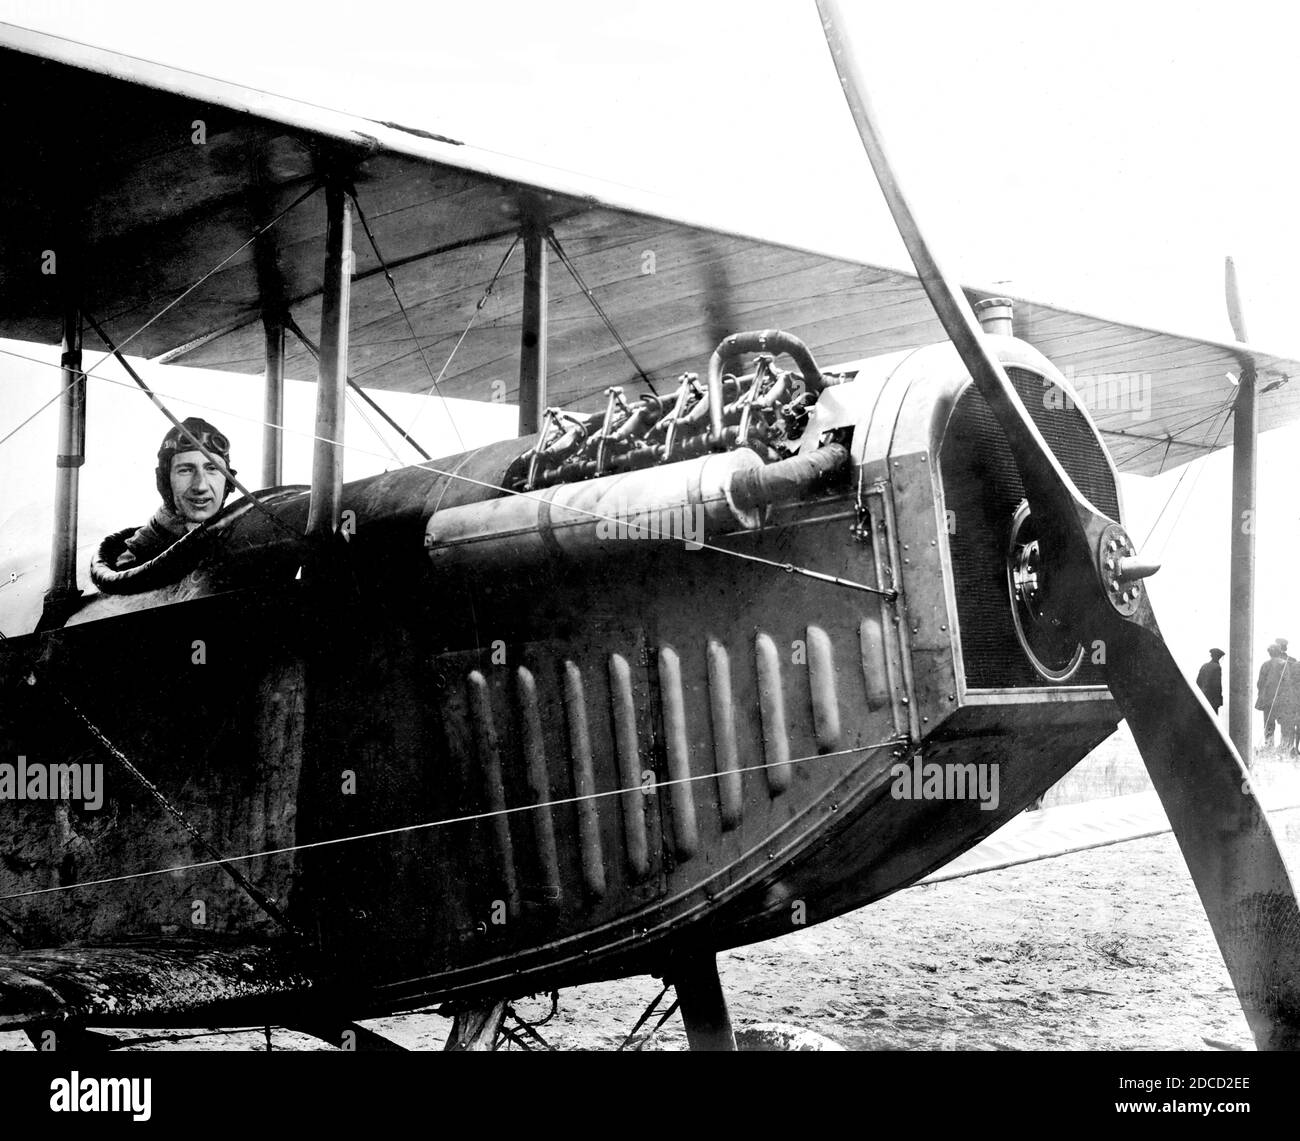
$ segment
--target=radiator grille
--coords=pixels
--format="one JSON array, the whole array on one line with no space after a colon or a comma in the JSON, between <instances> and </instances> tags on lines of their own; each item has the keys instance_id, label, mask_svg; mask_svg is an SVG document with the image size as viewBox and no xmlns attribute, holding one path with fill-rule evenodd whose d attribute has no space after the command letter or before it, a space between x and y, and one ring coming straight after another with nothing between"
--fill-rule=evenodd
<instances>
[{"instance_id":1,"label":"radiator grille","mask_svg":"<svg viewBox=\"0 0 1300 1141\"><path fill-rule=\"evenodd\" d=\"M1015 635L1006 583L1006 553L1013 513L1025 494L1005 436L983 397L971 385L960 398L950 420L940 452L940 467L947 509L952 512L949 538L967 686L975 688L1040 686L1048 684L1034 669ZM1039 373L1012 367L1007 373L1047 444L1083 494L1112 519L1120 517L1115 482L1102 447L1079 410L1044 398L1050 393L1060 396ZM1067 686L1105 684L1102 668L1091 665L1087 657Z\"/></svg>"}]
</instances>

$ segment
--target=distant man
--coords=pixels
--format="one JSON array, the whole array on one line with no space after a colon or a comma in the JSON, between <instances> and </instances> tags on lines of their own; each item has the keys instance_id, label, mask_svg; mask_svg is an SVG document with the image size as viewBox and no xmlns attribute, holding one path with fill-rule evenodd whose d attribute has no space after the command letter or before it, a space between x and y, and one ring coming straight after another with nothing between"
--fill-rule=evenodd
<instances>
[{"instance_id":1,"label":"distant man","mask_svg":"<svg viewBox=\"0 0 1300 1141\"><path fill-rule=\"evenodd\" d=\"M1220 648L1211 648L1209 652L1210 660L1201 666L1195 682L1217 715L1223 703L1222 688L1222 677L1220 661L1226 653Z\"/></svg>"},{"instance_id":2,"label":"distant man","mask_svg":"<svg viewBox=\"0 0 1300 1141\"><path fill-rule=\"evenodd\" d=\"M1293 756L1300 752L1300 725L1300 662L1286 653L1279 639L1279 648L1283 649L1283 668L1276 707L1276 713L1280 728L1280 750Z\"/></svg>"},{"instance_id":3,"label":"distant man","mask_svg":"<svg viewBox=\"0 0 1300 1141\"><path fill-rule=\"evenodd\" d=\"M220 511L232 487L229 477L236 473L229 463L230 441L211 424L197 416L183 420L182 430L174 427L166 434L158 451L154 480L163 502L151 519L126 541L126 548L116 560L115 569L123 570L156 557L187 533L203 525ZM214 463L199 450L200 444L220 462Z\"/></svg>"},{"instance_id":4,"label":"distant man","mask_svg":"<svg viewBox=\"0 0 1300 1141\"><path fill-rule=\"evenodd\" d=\"M1261 748L1272 749L1274 733L1277 720L1277 702L1286 660L1284 653L1276 642L1268 647L1268 659L1261 665L1257 681L1257 698L1255 709L1262 711L1264 719L1264 737Z\"/></svg>"}]
</instances>

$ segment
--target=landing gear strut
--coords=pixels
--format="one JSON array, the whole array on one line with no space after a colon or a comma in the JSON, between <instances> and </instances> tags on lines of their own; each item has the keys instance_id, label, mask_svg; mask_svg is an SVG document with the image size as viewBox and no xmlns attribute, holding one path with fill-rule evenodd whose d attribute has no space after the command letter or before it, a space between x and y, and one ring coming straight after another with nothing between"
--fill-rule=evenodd
<instances>
[{"instance_id":1,"label":"landing gear strut","mask_svg":"<svg viewBox=\"0 0 1300 1141\"><path fill-rule=\"evenodd\" d=\"M716 955L708 952L697 952L675 959L669 977L675 986L690 1049L694 1051L736 1051L737 1046L716 966Z\"/></svg>"},{"instance_id":2,"label":"landing gear strut","mask_svg":"<svg viewBox=\"0 0 1300 1141\"><path fill-rule=\"evenodd\" d=\"M444 1047L444 1051L463 1052L485 1052L492 1051L506 1012L506 1000L500 1000L488 1006L469 1008L458 1011L455 1015L451 1032Z\"/></svg>"}]
</instances>

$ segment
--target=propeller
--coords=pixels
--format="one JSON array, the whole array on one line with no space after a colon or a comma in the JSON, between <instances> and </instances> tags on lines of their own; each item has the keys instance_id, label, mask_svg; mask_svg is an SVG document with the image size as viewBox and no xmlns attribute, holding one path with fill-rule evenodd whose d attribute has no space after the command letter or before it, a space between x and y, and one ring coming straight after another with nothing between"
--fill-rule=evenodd
<instances>
[{"instance_id":1,"label":"propeller","mask_svg":"<svg viewBox=\"0 0 1300 1141\"><path fill-rule=\"evenodd\" d=\"M706 322L704 334L707 346L704 350L705 355L728 337L745 328L737 308L733 285L727 262L727 240L701 234L693 240L692 251L699 264L699 286Z\"/></svg>"},{"instance_id":2,"label":"propeller","mask_svg":"<svg viewBox=\"0 0 1300 1141\"><path fill-rule=\"evenodd\" d=\"M999 421L1009 443L1046 553L1058 616L1080 642L1104 644L1109 689L1128 722L1181 849L1254 1036L1260 1049L1300 1049L1300 911L1293 886L1247 771L1202 696L1189 685L1164 642L1136 569L1147 571L1124 530L1083 496L1043 440L998 360L990 353L966 297L939 265L921 233L892 168L846 36L837 0L817 0L826 40L862 142L927 295L976 386Z\"/></svg>"},{"instance_id":3,"label":"propeller","mask_svg":"<svg viewBox=\"0 0 1300 1141\"><path fill-rule=\"evenodd\" d=\"M1230 257L1225 257L1225 289L1228 313L1234 336L1239 343L1245 344L1248 340L1240 298L1234 260Z\"/></svg>"},{"instance_id":4,"label":"propeller","mask_svg":"<svg viewBox=\"0 0 1300 1141\"><path fill-rule=\"evenodd\" d=\"M1240 344L1245 344L1248 339L1241 302L1235 265L1232 257L1228 256L1225 260L1225 296L1230 324L1235 338ZM1240 371L1236 374L1227 374L1229 379L1234 386L1238 386L1242 376L1253 379L1255 375L1254 359L1248 355L1239 355L1238 362Z\"/></svg>"},{"instance_id":5,"label":"propeller","mask_svg":"<svg viewBox=\"0 0 1300 1141\"><path fill-rule=\"evenodd\" d=\"M736 311L734 294L724 251L715 247L704 250L705 258L702 268L704 292L704 306L708 323L707 336L710 344L715 346L728 336L740 331L743 327Z\"/></svg>"},{"instance_id":6,"label":"propeller","mask_svg":"<svg viewBox=\"0 0 1300 1141\"><path fill-rule=\"evenodd\" d=\"M1238 286L1235 264L1231 257L1225 257L1225 294L1229 318L1235 339L1242 344L1248 341ZM1256 367L1253 357L1248 354L1242 354L1238 357L1241 370L1238 374L1228 373L1227 377L1233 385L1238 385L1240 376L1247 375L1254 376ZM1290 382L1290 376L1274 371L1264 373L1274 378L1258 391L1260 395L1269 394Z\"/></svg>"}]
</instances>

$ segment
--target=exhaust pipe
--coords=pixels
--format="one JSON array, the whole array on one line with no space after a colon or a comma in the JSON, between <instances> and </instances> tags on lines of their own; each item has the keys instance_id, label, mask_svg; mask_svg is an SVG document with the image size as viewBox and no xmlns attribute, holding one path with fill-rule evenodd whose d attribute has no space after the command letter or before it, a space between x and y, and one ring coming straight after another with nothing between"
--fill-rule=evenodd
<instances>
[{"instance_id":1,"label":"exhaust pipe","mask_svg":"<svg viewBox=\"0 0 1300 1141\"><path fill-rule=\"evenodd\" d=\"M668 540L696 550L710 537L761 527L772 504L795 500L848 463L847 449L831 444L815 452L767 465L751 450L739 449L654 468L642 469L436 511L427 524L424 544L435 567L448 570L501 571L536 565L556 557L585 561L627 553L617 540L631 538Z\"/></svg>"}]
</instances>

